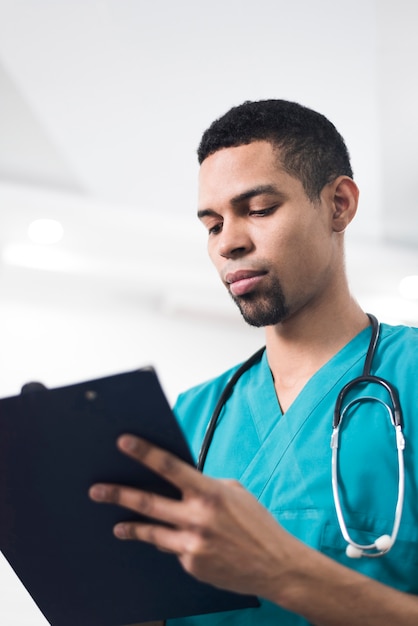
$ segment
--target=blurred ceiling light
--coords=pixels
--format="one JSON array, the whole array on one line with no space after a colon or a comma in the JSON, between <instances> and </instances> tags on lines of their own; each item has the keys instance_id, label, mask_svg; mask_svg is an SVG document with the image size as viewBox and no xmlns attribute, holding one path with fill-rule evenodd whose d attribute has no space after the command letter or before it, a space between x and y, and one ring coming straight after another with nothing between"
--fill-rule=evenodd
<instances>
[{"instance_id":1,"label":"blurred ceiling light","mask_svg":"<svg viewBox=\"0 0 418 626\"><path fill-rule=\"evenodd\" d=\"M58 242L62 239L64 232L63 226L59 221L52 219L37 219L30 224L28 228L28 235L32 242L39 244L53 244Z\"/></svg>"},{"instance_id":2,"label":"blurred ceiling light","mask_svg":"<svg viewBox=\"0 0 418 626\"><path fill-rule=\"evenodd\" d=\"M400 294L405 298L409 300L418 300L418 275L410 275L412 276L407 276L403 278L400 282L399 287Z\"/></svg>"},{"instance_id":3,"label":"blurred ceiling light","mask_svg":"<svg viewBox=\"0 0 418 626\"><path fill-rule=\"evenodd\" d=\"M60 249L20 244L9 244L4 247L2 251L2 258L3 262L9 265L57 272L72 272L80 269L80 265L75 258Z\"/></svg>"}]
</instances>

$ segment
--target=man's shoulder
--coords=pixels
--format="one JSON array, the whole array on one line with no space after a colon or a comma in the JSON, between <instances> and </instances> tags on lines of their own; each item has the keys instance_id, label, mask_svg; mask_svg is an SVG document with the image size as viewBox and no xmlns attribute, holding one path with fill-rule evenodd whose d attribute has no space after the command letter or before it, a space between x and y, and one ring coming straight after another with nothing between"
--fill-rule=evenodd
<instances>
[{"instance_id":1,"label":"man's shoulder","mask_svg":"<svg viewBox=\"0 0 418 626\"><path fill-rule=\"evenodd\" d=\"M381 333L377 349L377 355L375 361L375 366L380 371L383 376L389 376L397 380L402 386L402 379L409 380L411 376L416 376L418 371L418 328L404 325L395 325L381 324Z\"/></svg>"},{"instance_id":2,"label":"man's shoulder","mask_svg":"<svg viewBox=\"0 0 418 626\"><path fill-rule=\"evenodd\" d=\"M394 346L403 349L408 349L408 347L416 347L418 343L418 328L412 326L402 325L390 325L382 322L381 327L381 339L382 345L386 348L389 346Z\"/></svg>"}]
</instances>

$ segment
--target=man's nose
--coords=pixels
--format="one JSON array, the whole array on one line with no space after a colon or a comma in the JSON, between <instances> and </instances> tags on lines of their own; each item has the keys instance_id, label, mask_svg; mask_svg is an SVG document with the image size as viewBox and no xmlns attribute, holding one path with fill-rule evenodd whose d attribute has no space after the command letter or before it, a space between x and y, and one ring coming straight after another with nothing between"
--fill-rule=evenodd
<instances>
[{"instance_id":1,"label":"man's nose","mask_svg":"<svg viewBox=\"0 0 418 626\"><path fill-rule=\"evenodd\" d=\"M219 255L226 258L230 258L242 255L248 253L252 246L251 241L243 220L235 219L237 220L226 221L225 219L218 241L218 251Z\"/></svg>"}]
</instances>

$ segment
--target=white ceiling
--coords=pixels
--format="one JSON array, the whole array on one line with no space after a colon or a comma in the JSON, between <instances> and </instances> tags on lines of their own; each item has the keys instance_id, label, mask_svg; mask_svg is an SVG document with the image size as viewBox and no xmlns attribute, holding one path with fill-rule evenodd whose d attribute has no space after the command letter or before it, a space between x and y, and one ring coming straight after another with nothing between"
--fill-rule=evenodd
<instances>
[{"instance_id":1,"label":"white ceiling","mask_svg":"<svg viewBox=\"0 0 418 626\"><path fill-rule=\"evenodd\" d=\"M281 97L296 100L322 111L334 121L348 142L357 180L362 190L359 214L348 235L348 265L354 291L363 303L390 321L418 322L418 302L401 299L397 287L403 275L418 274L418 213L415 209L415 146L418 140L416 116L418 101L413 75L418 54L415 32L418 19L418 6L406 0L395 3L388 0L353 0L350 5L334 0L296 0L292 3L282 0L214 0L208 2L187 0L72 0L0 0L0 176L1 220L0 243L3 248L3 297L7 296L6 284L18 285L16 272L6 281L14 263L9 247L27 242L27 226L33 218L53 216L62 221L67 231L60 249L73 259L59 275L60 285L71 276L94 276L144 298L155 292L162 302L175 298L184 306L228 316L236 313L218 289L203 253L204 239L194 222L197 165L194 153L201 133L217 114L246 99ZM34 268L19 272L19 281L33 280Z\"/></svg>"}]
</instances>

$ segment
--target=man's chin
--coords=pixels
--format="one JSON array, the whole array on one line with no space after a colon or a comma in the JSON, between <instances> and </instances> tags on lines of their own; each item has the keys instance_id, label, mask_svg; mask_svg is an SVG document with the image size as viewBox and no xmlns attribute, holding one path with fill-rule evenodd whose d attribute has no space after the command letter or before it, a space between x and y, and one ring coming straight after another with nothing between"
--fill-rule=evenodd
<instances>
[{"instance_id":1,"label":"man's chin","mask_svg":"<svg viewBox=\"0 0 418 626\"><path fill-rule=\"evenodd\" d=\"M245 322L249 325L255 327L263 327L275 325L283 321L287 316L287 310L285 306L277 306L276 301L273 305L270 303L264 303L264 304L253 302L244 301L244 299L233 298L236 303Z\"/></svg>"}]
</instances>

